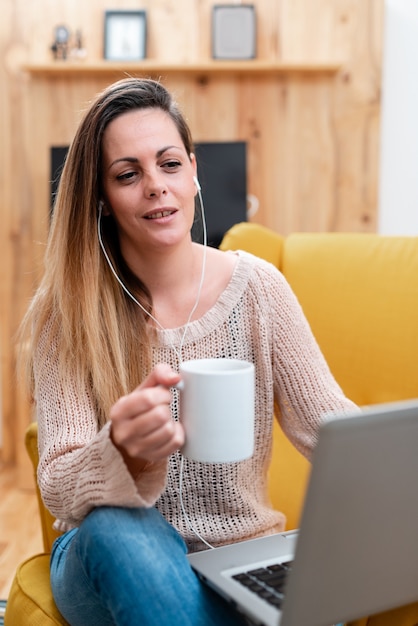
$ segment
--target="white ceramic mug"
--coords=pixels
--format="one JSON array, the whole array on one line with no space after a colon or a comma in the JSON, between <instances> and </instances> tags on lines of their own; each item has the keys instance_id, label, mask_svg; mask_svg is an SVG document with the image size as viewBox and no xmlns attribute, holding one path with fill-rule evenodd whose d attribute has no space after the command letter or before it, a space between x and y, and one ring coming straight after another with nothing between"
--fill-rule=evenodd
<instances>
[{"instance_id":1,"label":"white ceramic mug","mask_svg":"<svg viewBox=\"0 0 418 626\"><path fill-rule=\"evenodd\" d=\"M186 439L181 452L188 458L197 461L208 463L236 462L251 457L254 449L254 423L255 385L254 365L246 361L221 358L187 361L180 365L182 380L178 386L180 390L180 419L185 429Z\"/></svg>"}]
</instances>

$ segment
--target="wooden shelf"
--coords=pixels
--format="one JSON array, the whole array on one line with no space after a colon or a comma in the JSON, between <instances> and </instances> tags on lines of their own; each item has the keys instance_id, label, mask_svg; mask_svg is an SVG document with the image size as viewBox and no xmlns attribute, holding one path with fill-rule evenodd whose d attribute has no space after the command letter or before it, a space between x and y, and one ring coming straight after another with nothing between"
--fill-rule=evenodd
<instances>
[{"instance_id":1,"label":"wooden shelf","mask_svg":"<svg viewBox=\"0 0 418 626\"><path fill-rule=\"evenodd\" d=\"M212 74L223 75L232 74L243 75L256 74L263 75L286 74L336 74L340 69L342 64L330 63L294 63L254 60L234 61L212 60L202 62L178 64L156 61L148 59L140 62L117 62L104 60L95 62L73 61L55 61L50 63L28 64L21 68L32 75L46 77L94 76L110 74L132 73L146 75L164 75L171 74L194 75L207 75Z\"/></svg>"}]
</instances>

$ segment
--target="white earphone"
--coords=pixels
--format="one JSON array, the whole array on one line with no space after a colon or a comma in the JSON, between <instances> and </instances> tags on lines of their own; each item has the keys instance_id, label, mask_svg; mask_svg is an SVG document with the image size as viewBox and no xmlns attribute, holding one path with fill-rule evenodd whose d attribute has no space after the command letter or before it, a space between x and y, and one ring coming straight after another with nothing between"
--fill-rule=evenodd
<instances>
[{"instance_id":1,"label":"white earphone","mask_svg":"<svg viewBox=\"0 0 418 626\"><path fill-rule=\"evenodd\" d=\"M202 262L201 275L199 283L195 302L193 307L186 322L179 346L171 346L181 364L182 360L182 350L188 328L194 313L199 303L205 277L207 242L207 233L205 215L200 184L196 176L193 176L193 180L196 187L200 203L202 217L203 231L203 244L204 248ZM128 289L117 273L107 252L102 238L101 227L101 223L104 204L100 199L98 206L97 229L99 244L105 259L114 277L124 291L136 305L148 315L161 330L165 330L159 321L148 311L141 304ZM180 505L187 524L194 534L209 548L214 547L204 539L194 527L188 515L184 505L182 493L183 489L184 456L181 457L179 484Z\"/></svg>"}]
</instances>

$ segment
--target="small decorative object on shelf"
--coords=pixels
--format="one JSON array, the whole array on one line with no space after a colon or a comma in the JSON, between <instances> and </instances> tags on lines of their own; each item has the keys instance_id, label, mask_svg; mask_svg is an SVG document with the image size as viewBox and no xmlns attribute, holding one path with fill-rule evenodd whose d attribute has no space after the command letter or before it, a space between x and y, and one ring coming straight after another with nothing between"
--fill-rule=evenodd
<instances>
[{"instance_id":1,"label":"small decorative object on shelf","mask_svg":"<svg viewBox=\"0 0 418 626\"><path fill-rule=\"evenodd\" d=\"M104 57L106 60L119 61L127 61L138 60L146 58L147 28L146 11L142 10L135 11L125 10L117 11L115 10L105 11L104 46Z\"/></svg>"},{"instance_id":2,"label":"small decorative object on shelf","mask_svg":"<svg viewBox=\"0 0 418 626\"><path fill-rule=\"evenodd\" d=\"M55 38L53 43L51 47L52 52L55 59L66 59L68 55L69 42L70 36L70 31L66 26L62 25L58 25L54 31Z\"/></svg>"},{"instance_id":3,"label":"small decorative object on shelf","mask_svg":"<svg viewBox=\"0 0 418 626\"><path fill-rule=\"evenodd\" d=\"M69 29L63 25L58 25L54 31L55 39L51 47L52 52L55 60L65 60L69 59L74 60L86 58L86 50L83 46L81 29L76 30L73 37L71 34Z\"/></svg>"},{"instance_id":4,"label":"small decorative object on shelf","mask_svg":"<svg viewBox=\"0 0 418 626\"><path fill-rule=\"evenodd\" d=\"M248 59L256 58L256 15L254 5L248 4L226 4L224 5L214 5L212 12L212 55L214 59L227 59L231 60Z\"/></svg>"},{"instance_id":5,"label":"small decorative object on shelf","mask_svg":"<svg viewBox=\"0 0 418 626\"><path fill-rule=\"evenodd\" d=\"M83 45L83 40L82 33L80 29L75 31L74 40L73 44L70 49L70 55L72 59L80 60L86 58L87 54L87 51Z\"/></svg>"}]
</instances>

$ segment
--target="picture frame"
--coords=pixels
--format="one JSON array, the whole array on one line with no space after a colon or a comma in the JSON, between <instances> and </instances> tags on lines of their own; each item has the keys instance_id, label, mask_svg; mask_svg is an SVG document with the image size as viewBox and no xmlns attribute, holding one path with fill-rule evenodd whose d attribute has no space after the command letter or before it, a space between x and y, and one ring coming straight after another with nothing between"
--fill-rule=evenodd
<instances>
[{"instance_id":1,"label":"picture frame","mask_svg":"<svg viewBox=\"0 0 418 626\"><path fill-rule=\"evenodd\" d=\"M256 12L254 4L221 4L212 6L212 58L217 59L232 60L251 59L256 57Z\"/></svg>"},{"instance_id":2,"label":"picture frame","mask_svg":"<svg viewBox=\"0 0 418 626\"><path fill-rule=\"evenodd\" d=\"M146 11L142 10L105 10L104 33L104 59L112 61L129 61L138 60L146 58L147 36L147 18Z\"/></svg>"}]
</instances>

